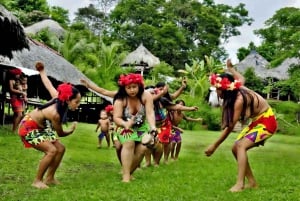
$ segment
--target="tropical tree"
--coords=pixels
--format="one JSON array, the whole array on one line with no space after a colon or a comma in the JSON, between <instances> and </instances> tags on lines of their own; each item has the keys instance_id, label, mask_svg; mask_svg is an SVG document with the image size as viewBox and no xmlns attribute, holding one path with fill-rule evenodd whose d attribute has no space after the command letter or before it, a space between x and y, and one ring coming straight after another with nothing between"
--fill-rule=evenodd
<instances>
[{"instance_id":1,"label":"tropical tree","mask_svg":"<svg viewBox=\"0 0 300 201\"><path fill-rule=\"evenodd\" d=\"M245 71L244 75L246 82L245 80L245 85L249 88L253 90L258 93L263 94L264 86L263 80L261 78L257 77L255 73L254 68L249 68Z\"/></svg>"},{"instance_id":2,"label":"tropical tree","mask_svg":"<svg viewBox=\"0 0 300 201\"><path fill-rule=\"evenodd\" d=\"M292 7L286 7L279 10L269 19L265 23L266 27L255 31L258 36L263 39L262 45L261 45L260 49L266 51L270 58L272 66L276 66L282 62L285 58L299 56L300 42L300 9Z\"/></svg>"},{"instance_id":3,"label":"tropical tree","mask_svg":"<svg viewBox=\"0 0 300 201\"><path fill-rule=\"evenodd\" d=\"M198 61L194 59L192 65L190 65L186 64L184 70L181 69L177 72L182 73L184 75L188 78L188 84L190 87L190 96L193 97L197 96L202 102L208 92L210 84L208 79L210 74L213 73L219 73L224 71L222 64L216 62L212 56L205 56L205 60Z\"/></svg>"},{"instance_id":4,"label":"tropical tree","mask_svg":"<svg viewBox=\"0 0 300 201\"><path fill-rule=\"evenodd\" d=\"M229 37L240 34L236 28L246 23L251 23L252 19L248 17L248 13L245 9L243 3L236 7L232 7L221 4L217 5L212 1L204 1L201 3L197 1L191 0L184 1L180 0L173 0L169 1L159 0L144 1L138 0L121 0L112 11L109 18L110 24L110 28L105 31L105 41L116 40L124 44L126 48L138 46L141 42L162 60L173 66L177 69L183 68L185 63L190 63L193 59L202 58L206 55L211 55L218 56L223 54L224 49L220 48L222 38L225 42Z\"/></svg>"}]
</instances>

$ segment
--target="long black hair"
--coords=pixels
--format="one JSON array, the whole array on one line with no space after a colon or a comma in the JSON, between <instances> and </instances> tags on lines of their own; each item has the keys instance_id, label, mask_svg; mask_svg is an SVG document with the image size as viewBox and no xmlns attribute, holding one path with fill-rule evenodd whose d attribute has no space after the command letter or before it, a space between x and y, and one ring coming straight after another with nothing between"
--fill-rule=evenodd
<instances>
[{"instance_id":1,"label":"long black hair","mask_svg":"<svg viewBox=\"0 0 300 201\"><path fill-rule=\"evenodd\" d=\"M119 86L119 89L116 95L114 96L113 103L118 99L121 99L122 100L126 98L127 96L128 98L128 95L125 89L125 86ZM142 96L144 92L144 88L143 84L138 84L138 91L137 95L138 99L142 102Z\"/></svg>"},{"instance_id":2,"label":"long black hair","mask_svg":"<svg viewBox=\"0 0 300 201\"><path fill-rule=\"evenodd\" d=\"M67 122L67 118L68 104L67 105L66 101L62 101L57 98L55 98L51 100L50 101L43 105L38 107L38 110L41 110L50 106L51 105L56 104L56 108L58 113L60 117L60 122L65 123ZM69 100L72 100L76 98L79 93L80 93L78 89L72 86L72 94L69 98Z\"/></svg>"},{"instance_id":3,"label":"long black hair","mask_svg":"<svg viewBox=\"0 0 300 201\"><path fill-rule=\"evenodd\" d=\"M243 101L243 105L241 114L240 119L241 121L245 121L246 116L246 112L248 104L250 104L250 111L252 115L254 111L254 96L257 97L255 94L250 93L250 91L244 88L238 88L240 89L232 90L222 90L223 105L222 122L222 128L228 127L228 126L232 125L233 121L234 111L234 105L236 101L238 93L242 94ZM227 78L230 82L234 82L234 78L231 74L225 73L224 73L219 76L222 78ZM249 97L250 101L250 103L248 103L248 101L247 97Z\"/></svg>"}]
</instances>

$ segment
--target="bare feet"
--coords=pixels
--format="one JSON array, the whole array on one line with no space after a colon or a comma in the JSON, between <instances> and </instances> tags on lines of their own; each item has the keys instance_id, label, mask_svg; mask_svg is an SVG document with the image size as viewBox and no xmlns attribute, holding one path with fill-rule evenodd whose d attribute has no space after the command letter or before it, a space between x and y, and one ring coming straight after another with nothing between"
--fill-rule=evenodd
<instances>
[{"instance_id":1,"label":"bare feet","mask_svg":"<svg viewBox=\"0 0 300 201\"><path fill-rule=\"evenodd\" d=\"M127 183L129 183L131 179L131 175L127 176L128 175L123 175L123 177L122 182Z\"/></svg>"},{"instance_id":2,"label":"bare feet","mask_svg":"<svg viewBox=\"0 0 300 201\"><path fill-rule=\"evenodd\" d=\"M44 183L41 181L36 181L32 183L32 186L39 189L46 189L50 187L48 186Z\"/></svg>"},{"instance_id":3,"label":"bare feet","mask_svg":"<svg viewBox=\"0 0 300 201\"><path fill-rule=\"evenodd\" d=\"M244 187L245 186L236 184L232 187L231 188L229 191L232 192L240 192L244 190Z\"/></svg>"},{"instance_id":4,"label":"bare feet","mask_svg":"<svg viewBox=\"0 0 300 201\"><path fill-rule=\"evenodd\" d=\"M245 189L248 188L246 189L250 188L254 189L258 188L258 185L255 183L249 183L245 185Z\"/></svg>"},{"instance_id":5,"label":"bare feet","mask_svg":"<svg viewBox=\"0 0 300 201\"><path fill-rule=\"evenodd\" d=\"M50 185L57 185L61 184L58 180L54 179L46 179L45 182L45 184Z\"/></svg>"}]
</instances>

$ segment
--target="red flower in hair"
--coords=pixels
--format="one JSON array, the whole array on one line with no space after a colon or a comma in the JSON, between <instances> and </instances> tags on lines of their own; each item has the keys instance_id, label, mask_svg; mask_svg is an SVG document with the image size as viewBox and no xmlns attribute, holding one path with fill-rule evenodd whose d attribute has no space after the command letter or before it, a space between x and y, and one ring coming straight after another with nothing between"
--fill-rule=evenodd
<instances>
[{"instance_id":1,"label":"red flower in hair","mask_svg":"<svg viewBox=\"0 0 300 201\"><path fill-rule=\"evenodd\" d=\"M220 83L221 85L221 89L226 90L231 83L228 78L226 78L226 77L222 79Z\"/></svg>"},{"instance_id":2,"label":"red flower in hair","mask_svg":"<svg viewBox=\"0 0 300 201\"><path fill-rule=\"evenodd\" d=\"M210 84L218 89L225 90L234 90L239 89L242 85L242 84L239 80L235 80L232 82L226 77L223 78L221 77L217 74L212 74L209 79L210 80Z\"/></svg>"},{"instance_id":3,"label":"red flower in hair","mask_svg":"<svg viewBox=\"0 0 300 201\"><path fill-rule=\"evenodd\" d=\"M108 113L113 110L113 106L112 105L108 105L105 107L105 111Z\"/></svg>"},{"instance_id":4,"label":"red flower in hair","mask_svg":"<svg viewBox=\"0 0 300 201\"><path fill-rule=\"evenodd\" d=\"M139 74L129 73L131 74L125 75L120 75L120 77L118 81L118 84L121 86L125 86L131 84L139 84L144 85L143 81L143 77Z\"/></svg>"},{"instance_id":5,"label":"red flower in hair","mask_svg":"<svg viewBox=\"0 0 300 201\"><path fill-rule=\"evenodd\" d=\"M22 74L22 70L21 70L17 68L10 70L9 72L14 75L21 75Z\"/></svg>"},{"instance_id":6,"label":"red flower in hair","mask_svg":"<svg viewBox=\"0 0 300 201\"><path fill-rule=\"evenodd\" d=\"M72 85L68 83L62 83L64 84L60 84L57 89L58 93L58 99L63 102L64 102L70 99L70 98L73 94L72 89Z\"/></svg>"}]
</instances>

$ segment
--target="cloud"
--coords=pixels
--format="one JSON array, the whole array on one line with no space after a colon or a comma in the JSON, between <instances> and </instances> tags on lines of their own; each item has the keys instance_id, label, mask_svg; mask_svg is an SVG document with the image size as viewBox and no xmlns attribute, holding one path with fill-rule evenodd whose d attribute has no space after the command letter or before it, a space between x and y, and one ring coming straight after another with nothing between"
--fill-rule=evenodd
<instances>
[{"instance_id":1,"label":"cloud","mask_svg":"<svg viewBox=\"0 0 300 201\"><path fill-rule=\"evenodd\" d=\"M239 28L242 35L230 38L228 43L223 45L228 52L230 57L235 64L239 61L236 56L237 50L241 47L248 47L249 42L253 41L255 45L260 45L261 41L252 31L263 28L265 24L265 21L272 17L276 12L278 10L285 7L300 7L300 1L296 0L271 0L273 1L267 0L250 0L252 1L246 0L215 0L215 3L220 4L220 3L229 5L236 6L240 3L245 4L245 8L249 11L248 16L254 19L254 21L251 26L245 25Z\"/></svg>"}]
</instances>

